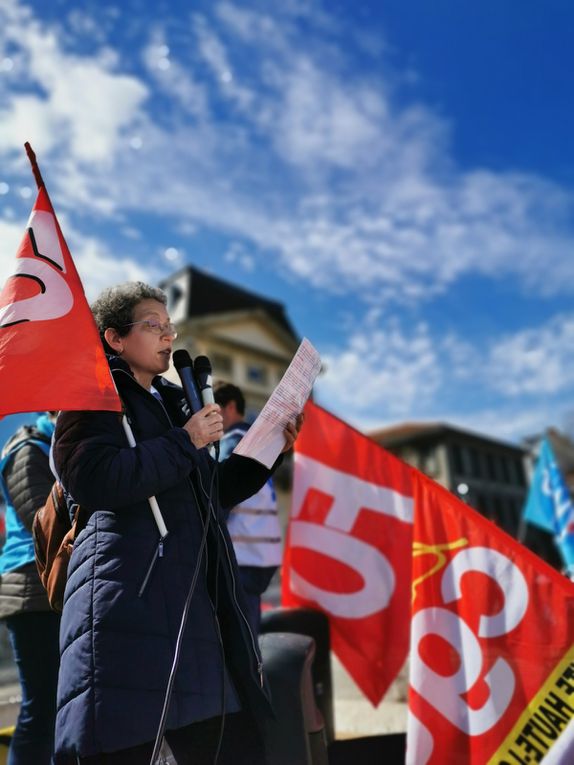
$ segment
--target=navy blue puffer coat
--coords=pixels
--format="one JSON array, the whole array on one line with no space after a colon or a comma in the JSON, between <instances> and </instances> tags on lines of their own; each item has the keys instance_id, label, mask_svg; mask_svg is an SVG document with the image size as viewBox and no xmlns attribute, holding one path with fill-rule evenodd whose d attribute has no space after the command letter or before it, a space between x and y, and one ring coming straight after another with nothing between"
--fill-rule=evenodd
<instances>
[{"instance_id":1,"label":"navy blue puffer coat","mask_svg":"<svg viewBox=\"0 0 574 765\"><path fill-rule=\"evenodd\" d=\"M155 739L183 607L196 564L206 516L206 496L214 463L205 449L197 450L181 426L185 421L183 391L160 377L153 381L162 403L137 383L127 367L117 360L113 373L136 439L136 448L129 448L118 414L107 412L68 412L59 415L53 457L63 485L76 501L92 512L86 527L79 535L71 558L60 635L61 660L56 731L56 752L84 756L131 747ZM258 644L246 618L234 554L220 507L216 508L222 524L212 521L187 625L166 728L175 729L222 713L222 649L215 624L218 619L226 658L226 711L248 708L258 719L270 711L263 684ZM219 467L221 506L230 507L258 490L271 474L258 463L235 455ZM169 534L160 549L159 536L147 499L151 494L157 497Z\"/></svg>"}]
</instances>

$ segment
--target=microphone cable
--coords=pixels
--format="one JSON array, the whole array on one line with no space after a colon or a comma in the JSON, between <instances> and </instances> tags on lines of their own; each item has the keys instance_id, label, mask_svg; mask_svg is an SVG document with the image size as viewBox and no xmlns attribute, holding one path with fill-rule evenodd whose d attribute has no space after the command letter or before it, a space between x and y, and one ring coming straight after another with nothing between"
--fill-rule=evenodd
<instances>
[{"instance_id":1,"label":"microphone cable","mask_svg":"<svg viewBox=\"0 0 574 765\"><path fill-rule=\"evenodd\" d=\"M225 728L226 710L226 665L225 650L222 637L218 614L219 592L219 571L221 544L219 522L217 515L217 509L219 506L219 474L217 469L216 471L217 475L215 489L215 508L211 507L216 517L216 536L217 540L216 549L215 574L215 602L214 606L215 614L215 621L220 643L222 672L221 687L221 720L219 734L214 759L214 765L217 765L221 750ZM216 453L216 464L218 464L219 458L219 447ZM220 442L216 442L218 447Z\"/></svg>"},{"instance_id":2,"label":"microphone cable","mask_svg":"<svg viewBox=\"0 0 574 765\"><path fill-rule=\"evenodd\" d=\"M207 517L204 524L204 529L199 550L198 557L186 598L176 641L175 651L166 689L162 711L151 758L150 765L161 765L159 757L167 722L167 717L177 670L179 663L184 634L188 619L192 598L196 587L204 552L206 546L211 517L210 506L212 502L212 492L218 476L218 464L216 461L211 477L209 491ZM201 506L196 497L199 511ZM220 633L218 624L218 633Z\"/></svg>"},{"instance_id":3,"label":"microphone cable","mask_svg":"<svg viewBox=\"0 0 574 765\"><path fill-rule=\"evenodd\" d=\"M215 600L212 604L214 611L214 619L220 646L222 670L221 681L221 720L216 749L214 758L213 765L217 765L221 750L224 734L226 714L226 661L225 652L218 613L219 593L219 573L220 569L219 565L221 553L221 540L220 533L216 533L216 538L215 577L214 582ZM218 532L220 532L220 524L216 510L219 506L219 472L217 471L215 487L215 505L213 504L211 494L207 495L200 478L200 486L204 493L208 498L209 507Z\"/></svg>"}]
</instances>

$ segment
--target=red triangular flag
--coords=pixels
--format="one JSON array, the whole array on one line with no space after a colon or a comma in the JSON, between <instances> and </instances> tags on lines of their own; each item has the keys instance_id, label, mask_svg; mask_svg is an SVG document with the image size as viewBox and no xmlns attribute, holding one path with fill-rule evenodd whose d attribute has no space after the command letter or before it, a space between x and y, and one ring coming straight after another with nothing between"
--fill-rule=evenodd
<instances>
[{"instance_id":1,"label":"red triangular flag","mask_svg":"<svg viewBox=\"0 0 574 765\"><path fill-rule=\"evenodd\" d=\"M85 297L84 291L45 188L42 184L33 208L24 237L16 255L16 270L7 280L0 294L0 416L14 413L49 410L102 410L121 411L121 406L94 320Z\"/></svg>"},{"instance_id":2,"label":"red triangular flag","mask_svg":"<svg viewBox=\"0 0 574 765\"><path fill-rule=\"evenodd\" d=\"M368 438L309 401L305 409L305 423L296 443L292 509L283 564L283 605L305 606L322 610L329 618L333 650L373 705L378 704L406 659L409 641L412 522L412 470Z\"/></svg>"}]
</instances>

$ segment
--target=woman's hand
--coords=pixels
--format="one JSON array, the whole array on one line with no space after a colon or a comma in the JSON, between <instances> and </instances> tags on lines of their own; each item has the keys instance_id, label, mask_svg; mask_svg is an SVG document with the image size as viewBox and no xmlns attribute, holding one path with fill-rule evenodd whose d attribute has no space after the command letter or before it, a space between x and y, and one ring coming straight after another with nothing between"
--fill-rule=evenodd
<instances>
[{"instance_id":1,"label":"woman's hand","mask_svg":"<svg viewBox=\"0 0 574 765\"><path fill-rule=\"evenodd\" d=\"M183 427L188 433L192 442L197 449L207 446L210 443L220 440L223 435L223 419L220 413L220 406L217 404L208 404L198 411L187 421Z\"/></svg>"},{"instance_id":2,"label":"woman's hand","mask_svg":"<svg viewBox=\"0 0 574 765\"><path fill-rule=\"evenodd\" d=\"M284 453L290 450L293 446L297 438L304 421L304 414L300 413L297 417L295 423L289 422L283 432L285 439L285 445L280 453Z\"/></svg>"}]
</instances>

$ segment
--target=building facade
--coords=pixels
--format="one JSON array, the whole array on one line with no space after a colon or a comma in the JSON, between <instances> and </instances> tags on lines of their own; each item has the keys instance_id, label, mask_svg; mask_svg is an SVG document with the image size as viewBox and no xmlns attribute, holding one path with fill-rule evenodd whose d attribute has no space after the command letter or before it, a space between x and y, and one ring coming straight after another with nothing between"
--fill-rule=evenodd
<instances>
[{"instance_id":1,"label":"building facade","mask_svg":"<svg viewBox=\"0 0 574 765\"><path fill-rule=\"evenodd\" d=\"M373 439L399 457L420 470L454 493L510 534L516 535L527 490L525 471L526 449L441 423L408 423L370 433Z\"/></svg>"},{"instance_id":2,"label":"building facade","mask_svg":"<svg viewBox=\"0 0 574 765\"><path fill-rule=\"evenodd\" d=\"M185 348L192 357L207 355L212 363L214 379L234 383L242 389L246 399L247 419L252 420L262 408L287 368L299 344L299 339L287 317L283 305L243 289L189 265L159 284L168 296L168 312L179 330L174 349ZM172 367L166 376L177 383L177 374Z\"/></svg>"},{"instance_id":3,"label":"building facade","mask_svg":"<svg viewBox=\"0 0 574 765\"><path fill-rule=\"evenodd\" d=\"M556 568L560 568L560 561L550 535L532 527L523 528L521 516L528 490L530 466L530 452L526 448L441 423L406 423L369 433L370 437L397 456L435 480L512 536L521 539L529 548Z\"/></svg>"}]
</instances>

